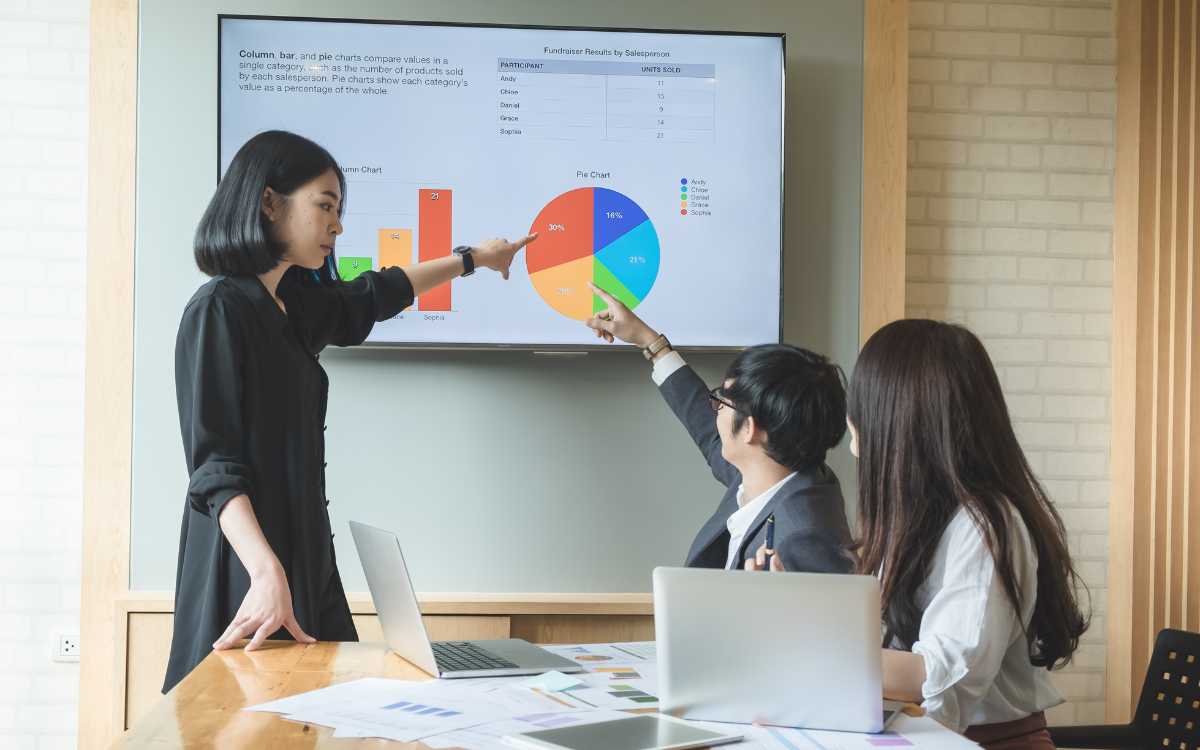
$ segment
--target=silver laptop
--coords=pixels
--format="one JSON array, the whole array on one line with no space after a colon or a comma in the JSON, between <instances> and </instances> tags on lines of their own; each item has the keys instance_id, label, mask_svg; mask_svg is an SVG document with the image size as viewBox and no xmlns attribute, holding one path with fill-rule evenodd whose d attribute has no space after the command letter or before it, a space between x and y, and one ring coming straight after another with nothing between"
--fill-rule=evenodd
<instances>
[{"instance_id":1,"label":"silver laptop","mask_svg":"<svg viewBox=\"0 0 1200 750\"><path fill-rule=\"evenodd\" d=\"M350 527L387 644L398 655L429 674L443 678L458 678L539 674L553 669L565 673L584 671L578 664L519 639L430 642L424 625L398 539L393 533L351 520Z\"/></svg>"},{"instance_id":2,"label":"silver laptop","mask_svg":"<svg viewBox=\"0 0 1200 750\"><path fill-rule=\"evenodd\" d=\"M870 576L797 573L769 573L659 567L653 571L654 604L658 654L660 711L680 718L862 732L880 732L884 727L881 682L881 628L878 580Z\"/></svg>"}]
</instances>

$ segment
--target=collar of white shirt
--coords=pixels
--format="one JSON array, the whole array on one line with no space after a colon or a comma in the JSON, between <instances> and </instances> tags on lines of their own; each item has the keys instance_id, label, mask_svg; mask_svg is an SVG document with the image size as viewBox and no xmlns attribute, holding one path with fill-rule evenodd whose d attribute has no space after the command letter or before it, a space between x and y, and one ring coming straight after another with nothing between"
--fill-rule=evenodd
<instances>
[{"instance_id":1,"label":"collar of white shirt","mask_svg":"<svg viewBox=\"0 0 1200 750\"><path fill-rule=\"evenodd\" d=\"M727 528L730 534L730 540L727 558L726 569L734 569L738 563L738 553L746 533L753 522L762 510L784 485L797 475L793 471L777 483L756 497L743 504L744 484L740 485L737 492L737 500L740 507L727 520Z\"/></svg>"}]
</instances>

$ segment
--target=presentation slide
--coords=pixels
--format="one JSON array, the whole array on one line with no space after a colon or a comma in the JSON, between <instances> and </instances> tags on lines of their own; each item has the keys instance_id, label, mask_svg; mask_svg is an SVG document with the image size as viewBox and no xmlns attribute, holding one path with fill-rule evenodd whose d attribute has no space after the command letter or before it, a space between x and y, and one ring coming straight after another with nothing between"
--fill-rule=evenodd
<instances>
[{"instance_id":1,"label":"presentation slide","mask_svg":"<svg viewBox=\"0 0 1200 750\"><path fill-rule=\"evenodd\" d=\"M312 139L331 151L347 178L343 235L336 242L337 264L343 280L380 267L405 266L448 255L458 245L537 232L540 237L516 258L509 282L485 270L424 293L409 310L374 327L369 344L547 347L604 346L582 322L604 306L586 285L590 281L628 305L680 347L737 348L780 340L782 230L783 36L775 35L639 32L221 16L220 22L220 167L222 174L241 144L260 131L284 128Z\"/></svg>"}]
</instances>

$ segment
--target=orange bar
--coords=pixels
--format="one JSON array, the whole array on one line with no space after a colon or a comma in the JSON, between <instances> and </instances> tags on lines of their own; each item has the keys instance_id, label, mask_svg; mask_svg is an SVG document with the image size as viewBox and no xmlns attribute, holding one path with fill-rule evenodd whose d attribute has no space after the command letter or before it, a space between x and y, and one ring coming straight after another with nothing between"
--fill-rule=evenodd
<instances>
[{"instance_id":1,"label":"orange bar","mask_svg":"<svg viewBox=\"0 0 1200 750\"><path fill-rule=\"evenodd\" d=\"M418 228L419 234L418 257L420 262L446 257L451 255L452 191L447 189L441 190L419 189ZM418 311L451 311L451 284L448 282L421 295L418 300Z\"/></svg>"},{"instance_id":2,"label":"orange bar","mask_svg":"<svg viewBox=\"0 0 1200 750\"><path fill-rule=\"evenodd\" d=\"M387 229L378 229L378 247L379 267L407 267L413 263L413 242L412 229L406 228Z\"/></svg>"}]
</instances>

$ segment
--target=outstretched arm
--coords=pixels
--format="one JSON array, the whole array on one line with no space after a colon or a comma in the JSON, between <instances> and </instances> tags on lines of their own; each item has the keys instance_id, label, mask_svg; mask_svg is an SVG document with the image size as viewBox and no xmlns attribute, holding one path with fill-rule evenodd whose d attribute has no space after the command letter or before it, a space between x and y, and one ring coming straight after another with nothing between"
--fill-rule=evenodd
<instances>
[{"instance_id":1,"label":"outstretched arm","mask_svg":"<svg viewBox=\"0 0 1200 750\"><path fill-rule=\"evenodd\" d=\"M414 290L414 296L418 296L459 276L464 270L462 256L449 256L419 263L405 269ZM504 239L493 239L482 243L474 248L471 252L477 268L487 268L498 272L506 281L509 277L509 269L516 253L530 242L537 238L535 233L512 243Z\"/></svg>"},{"instance_id":2,"label":"outstretched arm","mask_svg":"<svg viewBox=\"0 0 1200 750\"><path fill-rule=\"evenodd\" d=\"M665 346L654 355L655 372L654 379L669 407L683 425L703 455L715 478L724 485L731 486L740 480L740 472L723 457L721 440L716 425L716 416L710 405L707 388L702 380L682 359L678 353ZM611 342L617 339L646 349L660 339L660 334L643 321L625 305L594 284L590 284L593 291L608 307L585 322L599 337Z\"/></svg>"},{"instance_id":3,"label":"outstretched arm","mask_svg":"<svg viewBox=\"0 0 1200 750\"><path fill-rule=\"evenodd\" d=\"M286 299L288 313L299 326L313 350L318 351L329 345L350 346L361 344L369 334L375 323L392 318L413 303L416 297L459 276L463 272L464 262L461 256L454 255L427 261L406 268L392 267L363 273L352 281L326 286L296 289L296 299ZM514 243L499 239L488 240L471 251L476 267L494 270L507 280L514 255L537 236L529 235Z\"/></svg>"}]
</instances>

